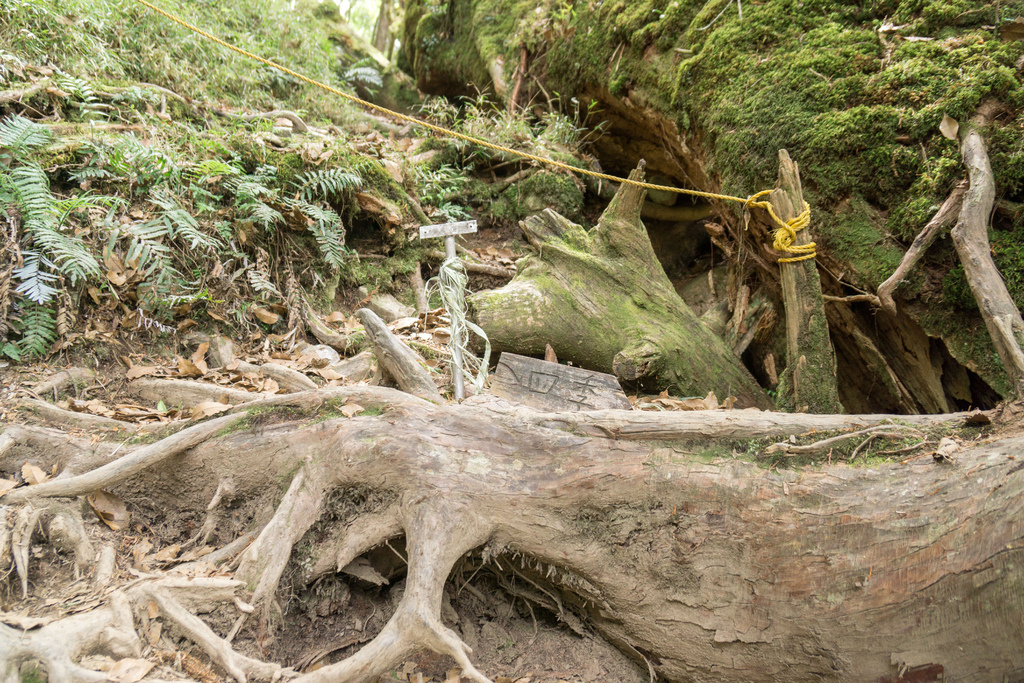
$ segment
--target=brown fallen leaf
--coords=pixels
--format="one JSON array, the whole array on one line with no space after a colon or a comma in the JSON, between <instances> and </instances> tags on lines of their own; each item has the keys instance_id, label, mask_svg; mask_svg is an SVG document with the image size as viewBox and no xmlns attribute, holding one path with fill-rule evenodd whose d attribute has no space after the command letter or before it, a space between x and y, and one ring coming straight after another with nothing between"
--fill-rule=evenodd
<instances>
[{"instance_id":1,"label":"brown fallen leaf","mask_svg":"<svg viewBox=\"0 0 1024 683\"><path fill-rule=\"evenodd\" d=\"M1024 40L1024 17L1019 17L1002 25L999 30L1000 38L1005 41L1011 41Z\"/></svg>"},{"instance_id":2,"label":"brown fallen leaf","mask_svg":"<svg viewBox=\"0 0 1024 683\"><path fill-rule=\"evenodd\" d=\"M10 479L0 478L0 497L17 487L18 482Z\"/></svg>"},{"instance_id":3,"label":"brown fallen leaf","mask_svg":"<svg viewBox=\"0 0 1024 683\"><path fill-rule=\"evenodd\" d=\"M330 381L333 380L339 380L344 378L344 375L341 374L328 367L324 367L316 369L317 374L318 374L326 380Z\"/></svg>"},{"instance_id":4,"label":"brown fallen leaf","mask_svg":"<svg viewBox=\"0 0 1024 683\"><path fill-rule=\"evenodd\" d=\"M49 479L49 476L41 469L27 462L25 462L22 468L22 478L30 485L35 485L43 482Z\"/></svg>"},{"instance_id":5,"label":"brown fallen leaf","mask_svg":"<svg viewBox=\"0 0 1024 683\"><path fill-rule=\"evenodd\" d=\"M959 125L957 121L948 115L944 115L942 120L939 125L940 131L945 138L952 140L957 140Z\"/></svg>"},{"instance_id":6,"label":"brown fallen leaf","mask_svg":"<svg viewBox=\"0 0 1024 683\"><path fill-rule=\"evenodd\" d=\"M208 367L205 361L205 356L209 348L209 343L203 341L197 348L191 357L190 360L201 372L204 376L208 371Z\"/></svg>"},{"instance_id":7,"label":"brown fallen leaf","mask_svg":"<svg viewBox=\"0 0 1024 683\"><path fill-rule=\"evenodd\" d=\"M175 545L168 546L156 553L153 557L154 560L160 562L169 562L175 559L178 555L181 548L179 544L173 544Z\"/></svg>"},{"instance_id":8,"label":"brown fallen leaf","mask_svg":"<svg viewBox=\"0 0 1024 683\"><path fill-rule=\"evenodd\" d=\"M147 640L151 646L155 647L159 643L162 632L162 623L154 621L151 621L149 629L147 633Z\"/></svg>"},{"instance_id":9,"label":"brown fallen leaf","mask_svg":"<svg viewBox=\"0 0 1024 683\"><path fill-rule=\"evenodd\" d=\"M346 321L347 317L344 313L338 311L334 311L325 319L327 323L337 323Z\"/></svg>"},{"instance_id":10,"label":"brown fallen leaf","mask_svg":"<svg viewBox=\"0 0 1024 683\"><path fill-rule=\"evenodd\" d=\"M150 366L132 365L126 373L126 378L129 380L133 380L145 376L155 374L158 369L154 366Z\"/></svg>"},{"instance_id":11,"label":"brown fallen leaf","mask_svg":"<svg viewBox=\"0 0 1024 683\"><path fill-rule=\"evenodd\" d=\"M155 664L146 660L127 658L119 661L107 672L108 680L117 683L138 683L154 668Z\"/></svg>"},{"instance_id":12,"label":"brown fallen leaf","mask_svg":"<svg viewBox=\"0 0 1024 683\"><path fill-rule=\"evenodd\" d=\"M16 628L26 631L46 625L55 619L48 617L30 617L26 615L18 614L14 613L0 612L0 622Z\"/></svg>"},{"instance_id":13,"label":"brown fallen leaf","mask_svg":"<svg viewBox=\"0 0 1024 683\"><path fill-rule=\"evenodd\" d=\"M230 409L232 406L229 404L212 401L204 401L193 407L191 415L192 419L199 419L218 414Z\"/></svg>"},{"instance_id":14,"label":"brown fallen leaf","mask_svg":"<svg viewBox=\"0 0 1024 683\"><path fill-rule=\"evenodd\" d=\"M277 323L280 317L279 315L263 307L254 307L251 312L263 323L270 325Z\"/></svg>"},{"instance_id":15,"label":"brown fallen leaf","mask_svg":"<svg viewBox=\"0 0 1024 683\"><path fill-rule=\"evenodd\" d=\"M202 377L205 373L190 360L179 357L177 357L178 371L178 375L182 377Z\"/></svg>"},{"instance_id":16,"label":"brown fallen leaf","mask_svg":"<svg viewBox=\"0 0 1024 683\"><path fill-rule=\"evenodd\" d=\"M364 411L365 410L361 405L357 404L350 404L343 406L340 410L341 413L350 418Z\"/></svg>"},{"instance_id":17,"label":"brown fallen leaf","mask_svg":"<svg viewBox=\"0 0 1024 683\"><path fill-rule=\"evenodd\" d=\"M118 288L122 286L128 281L124 273L120 271L108 270L106 276L109 282Z\"/></svg>"},{"instance_id":18,"label":"brown fallen leaf","mask_svg":"<svg viewBox=\"0 0 1024 683\"><path fill-rule=\"evenodd\" d=\"M263 383L262 391L267 393L276 394L280 390L280 386L274 379L270 378L266 378Z\"/></svg>"},{"instance_id":19,"label":"brown fallen leaf","mask_svg":"<svg viewBox=\"0 0 1024 683\"><path fill-rule=\"evenodd\" d=\"M123 500L114 494L102 490L98 490L87 496L86 500L101 521L114 531L119 531L128 523L129 513Z\"/></svg>"}]
</instances>

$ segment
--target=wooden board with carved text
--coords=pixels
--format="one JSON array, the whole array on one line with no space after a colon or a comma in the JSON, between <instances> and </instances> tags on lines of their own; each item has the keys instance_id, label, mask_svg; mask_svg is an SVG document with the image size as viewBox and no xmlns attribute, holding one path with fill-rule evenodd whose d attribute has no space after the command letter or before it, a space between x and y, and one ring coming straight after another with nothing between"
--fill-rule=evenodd
<instances>
[{"instance_id":1,"label":"wooden board with carved text","mask_svg":"<svg viewBox=\"0 0 1024 683\"><path fill-rule=\"evenodd\" d=\"M491 383L490 393L540 410L551 411L583 411L607 409L631 409L631 404L613 375L558 364L510 353L502 353Z\"/></svg>"}]
</instances>

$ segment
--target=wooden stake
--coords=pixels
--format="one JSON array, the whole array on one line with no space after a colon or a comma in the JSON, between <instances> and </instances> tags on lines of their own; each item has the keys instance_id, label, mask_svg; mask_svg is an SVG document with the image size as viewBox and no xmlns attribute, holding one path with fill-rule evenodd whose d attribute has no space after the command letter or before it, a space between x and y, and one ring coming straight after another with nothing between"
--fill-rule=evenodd
<instances>
[{"instance_id":1,"label":"wooden stake","mask_svg":"<svg viewBox=\"0 0 1024 683\"><path fill-rule=\"evenodd\" d=\"M780 263L783 296L786 314L787 354L787 368L785 373L791 393L793 409L799 412L830 414L843 412L838 396L835 355L830 341L819 277L814 258L798 262ZM798 167L791 159L786 150L779 150L780 161L778 187L769 195L775 212L782 221L790 221L802 211L804 204ZM810 243L809 227L796 233L795 246Z\"/></svg>"}]
</instances>

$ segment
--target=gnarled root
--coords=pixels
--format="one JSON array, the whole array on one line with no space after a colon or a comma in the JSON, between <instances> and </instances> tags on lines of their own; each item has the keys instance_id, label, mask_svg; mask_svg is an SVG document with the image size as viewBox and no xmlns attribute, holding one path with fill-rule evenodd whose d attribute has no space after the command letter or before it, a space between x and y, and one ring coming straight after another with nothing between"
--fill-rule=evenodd
<instances>
[{"instance_id":1,"label":"gnarled root","mask_svg":"<svg viewBox=\"0 0 1024 683\"><path fill-rule=\"evenodd\" d=\"M214 602L234 602L243 612L252 610L249 606L239 601L235 594L243 582L222 578L189 578L167 577L153 582L145 582L128 590L135 601L140 619L144 622L148 620L147 610L150 603L155 604L163 617L177 625L186 636L204 650L211 659L239 683L246 683L250 676L256 679L275 681L289 671L276 664L264 662L240 654L232 649L228 641L219 637L205 622L186 608L182 603L189 602L205 605Z\"/></svg>"},{"instance_id":2,"label":"gnarled root","mask_svg":"<svg viewBox=\"0 0 1024 683\"><path fill-rule=\"evenodd\" d=\"M436 494L428 494L421 498L403 503L409 563L406 589L395 613L379 634L361 650L347 659L296 679L296 683L326 683L337 681L356 683L372 680L384 673L397 662L424 647L452 657L463 670L463 675L481 683L491 683L469 660L470 648L452 631L442 624L440 616L444 584L455 562L468 551L486 542L491 534L491 525L473 512L466 501L459 501Z\"/></svg>"},{"instance_id":3,"label":"gnarled root","mask_svg":"<svg viewBox=\"0 0 1024 683\"><path fill-rule=\"evenodd\" d=\"M268 617L270 604L291 554L291 549L313 524L319 516L325 492L321 469L306 466L300 469L293 479L289 488L271 521L266 525L258 537L244 552L236 576L254 590L253 602L261 608L261 616Z\"/></svg>"},{"instance_id":4,"label":"gnarled root","mask_svg":"<svg viewBox=\"0 0 1024 683\"><path fill-rule=\"evenodd\" d=\"M68 617L34 630L24 632L0 623L0 682L9 683L21 680L19 672L21 666L37 661L47 673L49 680L65 683L100 683L109 680L105 673L89 670L77 665L75 661L84 653L102 652L119 657L139 656L141 645L135 631L128 599L122 593L114 593L104 608Z\"/></svg>"}]
</instances>

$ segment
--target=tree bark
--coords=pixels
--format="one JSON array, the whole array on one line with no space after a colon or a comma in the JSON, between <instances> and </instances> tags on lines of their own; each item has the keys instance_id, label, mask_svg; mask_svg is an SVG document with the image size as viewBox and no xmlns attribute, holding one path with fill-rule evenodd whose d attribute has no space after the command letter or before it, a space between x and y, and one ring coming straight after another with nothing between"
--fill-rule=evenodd
<instances>
[{"instance_id":1,"label":"tree bark","mask_svg":"<svg viewBox=\"0 0 1024 683\"><path fill-rule=\"evenodd\" d=\"M374 31L374 46L380 53L386 53L388 40L389 29L391 21L390 16L390 6L391 0L381 0L379 12Z\"/></svg>"},{"instance_id":2,"label":"tree bark","mask_svg":"<svg viewBox=\"0 0 1024 683\"><path fill-rule=\"evenodd\" d=\"M796 411L818 413L842 413L838 395L835 354L831 343L819 276L814 258L794 262L780 262L782 291L786 317L787 367L782 379L783 387L779 392L791 391L791 407ZM770 195L775 214L786 223L796 217L805 209L798 167L790 158L786 150L779 150L780 163L777 187ZM794 244L798 246L810 244L809 228L796 232Z\"/></svg>"},{"instance_id":3,"label":"tree bark","mask_svg":"<svg viewBox=\"0 0 1024 683\"><path fill-rule=\"evenodd\" d=\"M952 232L952 237L969 283L997 352L1010 380L1012 395L1019 397L1024 395L1024 321L1006 287L992 258L988 235L988 227L995 197L995 188L992 170L979 128L985 120L980 115L975 121L961 127L961 154L969 174L970 186L964 199L959 218Z\"/></svg>"},{"instance_id":4,"label":"tree bark","mask_svg":"<svg viewBox=\"0 0 1024 683\"><path fill-rule=\"evenodd\" d=\"M281 477L294 477L276 516L245 553L245 579L269 601L285 559L310 568L301 579L308 584L404 532L410 562L405 593L392 619L369 645L349 658L300 677L297 681L371 681L422 647L451 655L474 681L488 681L458 636L439 621L441 588L455 560L476 547L502 563L525 556L527 576L561 601L560 606L666 681L846 681L917 680L1004 681L1024 676L1024 469L1012 454L1024 449L1024 434L971 443L946 464L926 456L861 468L826 464L805 469L765 469L765 442L805 431L879 425L887 416L793 415L738 411L697 414L642 414L631 411L543 414L482 395L461 405L432 406L391 389L350 387L331 390L331 401L355 401L383 412L374 416L275 423L273 413L262 410L260 429L220 433L129 479L120 487L122 497L144 496L153 509L206 505L195 484L232 477L239 500L279 487ZM308 550L298 544L330 491L368 485L387 494L332 536L319 535ZM254 672L275 670L224 651L223 642L179 611L171 610L221 659ZM0 459L3 469L28 460L48 468L44 451L20 445ZM954 425L965 416L914 416L920 424ZM932 677L898 678L909 669ZM280 406L299 399L297 394L280 397Z\"/></svg>"},{"instance_id":5,"label":"tree bark","mask_svg":"<svg viewBox=\"0 0 1024 683\"><path fill-rule=\"evenodd\" d=\"M676 292L657 259L639 213L646 193L642 187L623 183L596 226L588 232L550 210L521 223L528 240L537 250L537 256L519 261L515 279L502 289L478 293L470 298L471 313L490 338L494 350L541 356L549 343L560 358L589 369L613 373L628 386L656 390L669 388L682 395L704 395L713 390L720 397L735 395L744 406L768 407L771 402L726 344L702 324ZM644 163L630 177L643 180Z\"/></svg>"}]
</instances>

